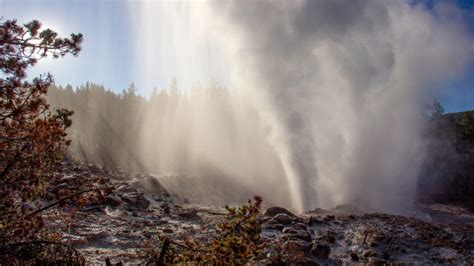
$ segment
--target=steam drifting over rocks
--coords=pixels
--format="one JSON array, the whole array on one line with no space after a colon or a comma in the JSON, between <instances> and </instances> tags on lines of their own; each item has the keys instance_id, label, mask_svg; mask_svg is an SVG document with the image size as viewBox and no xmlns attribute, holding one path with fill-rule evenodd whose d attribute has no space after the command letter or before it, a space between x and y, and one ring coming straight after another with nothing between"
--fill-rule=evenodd
<instances>
[{"instance_id":1,"label":"steam drifting over rocks","mask_svg":"<svg viewBox=\"0 0 474 266\"><path fill-rule=\"evenodd\" d=\"M255 97L262 116L271 128L271 140L281 160L289 184L293 207L299 211L312 209L317 206L332 207L342 203L354 202L360 205L387 210L396 208L413 197L417 174L424 155L420 133L421 125L420 116L422 103L431 97L436 84L462 74L473 54L472 38L458 18L461 11L446 3L438 4L431 11L421 4L413 4L409 1L352 1L328 0L318 1L303 0L299 1L215 1L215 15L221 15L228 31L227 40L235 42L234 74L233 85Z\"/></svg>"}]
</instances>

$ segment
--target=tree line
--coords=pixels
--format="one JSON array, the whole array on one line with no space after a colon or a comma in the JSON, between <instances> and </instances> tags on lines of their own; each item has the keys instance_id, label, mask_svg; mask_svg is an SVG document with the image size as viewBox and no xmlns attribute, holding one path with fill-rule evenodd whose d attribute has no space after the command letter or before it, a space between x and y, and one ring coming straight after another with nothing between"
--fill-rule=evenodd
<instances>
[{"instance_id":1,"label":"tree line","mask_svg":"<svg viewBox=\"0 0 474 266\"><path fill-rule=\"evenodd\" d=\"M278 170L279 161L276 152L268 142L264 125L259 116L257 109L249 103L249 99L235 94L213 82L207 87L195 88L189 93L184 93L177 88L177 81L173 80L169 90L156 90L147 98L139 95L133 83L121 93L116 93L105 88L101 85L88 82L84 85L74 88L70 86L53 86L49 89L48 100L54 108L66 108L74 111L74 122L67 131L72 142L70 151L75 158L110 168L114 170L123 169L130 171L161 172L189 172L199 174L207 168L219 168L228 174L255 176L260 178L270 174L259 172L264 168Z\"/></svg>"},{"instance_id":2,"label":"tree line","mask_svg":"<svg viewBox=\"0 0 474 266\"><path fill-rule=\"evenodd\" d=\"M474 209L474 111L469 111L454 113L444 113L444 109L438 101L434 101L431 105L426 108L425 125L423 136L426 152L426 157L419 176L419 194L422 199L430 201L453 203L461 204Z\"/></svg>"}]
</instances>

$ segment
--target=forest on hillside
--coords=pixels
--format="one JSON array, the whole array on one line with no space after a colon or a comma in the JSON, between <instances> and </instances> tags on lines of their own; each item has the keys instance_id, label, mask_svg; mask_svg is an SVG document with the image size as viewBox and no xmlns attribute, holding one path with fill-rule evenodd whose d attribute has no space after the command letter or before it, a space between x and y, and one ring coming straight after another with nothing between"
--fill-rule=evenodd
<instances>
[{"instance_id":1,"label":"forest on hillside","mask_svg":"<svg viewBox=\"0 0 474 266\"><path fill-rule=\"evenodd\" d=\"M201 177L195 186L205 186L204 191L210 186L217 188L216 184L221 184L221 191L215 191L223 194L222 204L241 201L241 197L253 196L252 192L282 205L287 198L285 191L287 185L277 186L272 190L257 191L257 189L276 183L286 184L283 167L275 149L268 140L270 132L266 128L253 105L249 104L249 99L239 95L235 95L213 83L208 88L194 89L191 94L183 94L177 89L175 80L169 90L155 91L148 99L138 94L133 84L126 90L121 93L114 93L97 84L89 83L74 89L70 86L62 87L52 86L48 92L48 100L54 108L64 108L74 111L74 121L68 131L68 137L72 140L69 152L72 157L83 162L104 166L108 169L139 173L168 174L178 173ZM205 192L202 197L195 195L201 200L208 202ZM201 190L195 187L191 193Z\"/></svg>"},{"instance_id":2,"label":"forest on hillside","mask_svg":"<svg viewBox=\"0 0 474 266\"><path fill-rule=\"evenodd\" d=\"M424 132L424 137L427 143L426 145L427 155L419 179L419 194L422 199L433 200L440 202L453 202L474 208L474 111L469 111L454 113L443 114L443 110L438 103L435 103L431 109L436 111L426 118L427 122Z\"/></svg>"},{"instance_id":3,"label":"forest on hillside","mask_svg":"<svg viewBox=\"0 0 474 266\"><path fill-rule=\"evenodd\" d=\"M214 83L210 87L193 90L191 95L180 93L174 79L169 90L154 90L149 99L138 94L133 84L121 93L115 93L98 84L90 83L74 88L69 85L65 87L53 86L49 89L48 99L55 108L66 108L74 111L74 122L68 131L72 142L71 155L80 160L91 163L98 163L108 168L140 172L188 172L195 171L199 174L209 174L193 155L198 154L212 157L213 147L223 147L216 156L224 156L232 159L243 173L251 166L245 161L239 161L238 157L247 156L258 158L268 158L263 161L273 166L277 159L277 155L267 143L267 132L257 130L263 127L255 109L241 101L234 101L239 97ZM426 106L424 116L425 125L423 135L427 155L419 175L418 187L420 200L457 203L472 207L474 202L474 111L455 113L445 113L439 102L435 101L430 105ZM245 173L258 177L266 173L260 173L256 170ZM189 135L194 135L196 142L190 143L185 141ZM241 149L244 144L249 148L254 147L253 152ZM243 120L247 126L237 128L236 123L242 124ZM219 146L205 144L210 142L218 142ZM193 125L200 117L200 124ZM244 138L236 137L243 132Z\"/></svg>"}]
</instances>

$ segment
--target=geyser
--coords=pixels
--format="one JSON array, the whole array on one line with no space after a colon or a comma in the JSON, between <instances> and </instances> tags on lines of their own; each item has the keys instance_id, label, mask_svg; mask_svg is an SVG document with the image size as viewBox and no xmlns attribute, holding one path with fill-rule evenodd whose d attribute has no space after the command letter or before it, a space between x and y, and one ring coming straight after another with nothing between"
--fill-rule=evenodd
<instances>
[{"instance_id":1,"label":"geyser","mask_svg":"<svg viewBox=\"0 0 474 266\"><path fill-rule=\"evenodd\" d=\"M423 142L420 138L422 102L431 97L437 84L462 74L472 57L473 47L472 39L459 18L463 16L454 5L442 3L429 9L412 1L380 1L303 0L299 1L214 1L214 14L223 16L227 35L221 35L233 42L235 56L231 62L235 68L231 85L255 96L261 113L271 127L271 140L282 162L289 185L293 207L301 211L319 206L328 207L343 203L353 203L372 208L392 210L413 197L419 166L424 157Z\"/></svg>"},{"instance_id":2,"label":"geyser","mask_svg":"<svg viewBox=\"0 0 474 266\"><path fill-rule=\"evenodd\" d=\"M121 157L132 153L117 147L129 144L134 154L119 161L126 165L136 159L148 170L154 172L185 172L195 176L192 182L178 184L168 183L169 189L187 194L182 187L207 182L209 187L228 188L223 196L233 197L235 190L261 194L269 202L303 211L318 207L328 208L347 203L374 209L392 210L413 199L419 168L425 156L423 141L420 136L423 102L431 98L440 83L463 74L473 55L473 40L462 21L462 13L453 5L442 3L429 9L412 1L340 0L309 0L281 1L211 1L160 5L154 2L142 4L137 37L137 60L143 61L140 79L151 80L161 59L174 60L182 67L177 79L188 74L198 79L207 67L214 69L223 61L220 71L228 74L230 91L215 90L219 97L193 90L181 97L175 91L167 96L155 96L144 107L124 106L117 100L111 105L108 98L98 104L103 109L111 109L115 120L109 122L111 128L122 125L121 119L128 116L126 141L119 140L111 144ZM94 132L81 129L86 124L102 126L107 117L94 123L87 117L80 118L82 111L77 110L72 136L76 144L94 142ZM170 39L156 33L161 18L171 20L159 25L173 25ZM100 155L100 143L81 148ZM162 46L176 50L168 54L154 47ZM177 13L186 14L186 23L172 23L182 18ZM109 129L105 127L96 134L104 134ZM141 110L132 117L129 110ZM202 48L207 52L194 56ZM202 197L210 197L205 188ZM178 8L179 12L171 11L165 8Z\"/></svg>"}]
</instances>

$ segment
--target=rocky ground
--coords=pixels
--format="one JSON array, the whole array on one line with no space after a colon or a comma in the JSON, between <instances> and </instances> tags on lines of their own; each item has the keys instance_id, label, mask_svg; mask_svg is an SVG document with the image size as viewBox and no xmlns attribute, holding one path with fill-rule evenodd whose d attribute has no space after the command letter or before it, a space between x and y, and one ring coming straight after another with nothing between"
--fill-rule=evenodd
<instances>
[{"instance_id":1,"label":"rocky ground","mask_svg":"<svg viewBox=\"0 0 474 266\"><path fill-rule=\"evenodd\" d=\"M474 214L464 208L438 204L429 205L417 204L412 211L404 216L375 213L365 213L352 206L341 206L332 210L319 209L298 215L279 207L267 207L261 217L263 238L268 244L257 263L267 263L271 257L274 263L276 257L281 263L297 262L305 264L384 263L394 262L401 263L427 263L474 264ZM45 214L49 219L50 226L57 228L69 242L84 254L89 264L104 264L107 257L113 263L142 263L143 251L151 245L156 245L158 237L165 235L178 242L189 236L205 241L209 239L214 231L212 226L224 218L225 209L221 207L209 207L197 206L178 196L169 194L154 176L139 174L130 176L123 172L112 172L90 165L65 162L62 169L67 180L99 176L117 189L108 196L105 204L80 209L73 218L74 221L67 225L55 221L58 214L58 210L51 210ZM201 230L204 226L209 229Z\"/></svg>"}]
</instances>

